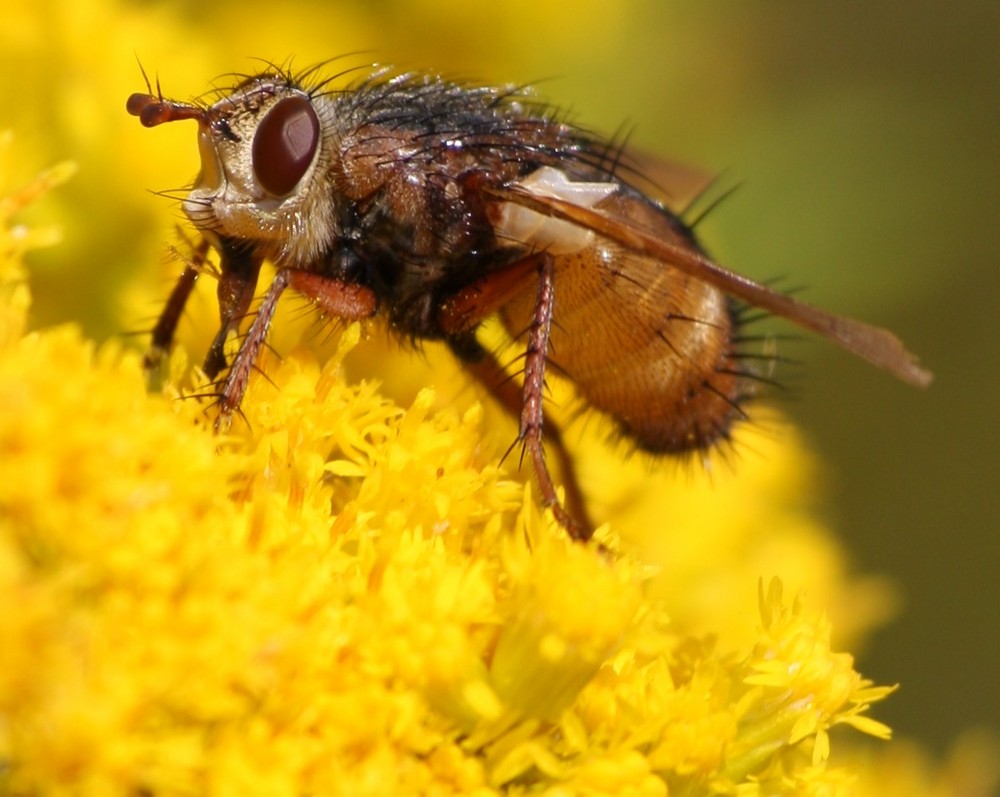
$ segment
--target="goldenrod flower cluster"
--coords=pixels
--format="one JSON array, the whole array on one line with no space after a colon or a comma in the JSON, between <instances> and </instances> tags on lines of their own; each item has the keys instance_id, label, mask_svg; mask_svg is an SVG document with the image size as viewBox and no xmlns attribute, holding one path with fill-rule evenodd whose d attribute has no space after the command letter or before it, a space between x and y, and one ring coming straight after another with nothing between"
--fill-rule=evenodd
<instances>
[{"instance_id":1,"label":"goldenrod flower cluster","mask_svg":"<svg viewBox=\"0 0 1000 797\"><path fill-rule=\"evenodd\" d=\"M804 454L791 443L760 438L768 457L748 457L747 474L719 476L712 487L695 476L638 477L614 458L582 455L581 469L608 517L595 545L575 544L533 501L530 481L500 461L506 441L485 431L483 406L441 407L429 387L404 407L385 398L374 381L344 379L344 363L361 330L347 328L334 355L322 364L302 349L268 362L242 405L246 421L217 436L181 349L173 359L165 393L148 393L139 355L110 344L97 349L73 326L28 331L29 296L22 257L27 248L52 243L53 234L19 227L15 215L27 201L69 175L62 165L0 203L0 794L245 795L529 794L566 795L849 794L863 783L864 769L837 761L837 726L887 739L889 732L868 710L893 690L865 680L836 644L826 615L795 594L805 581L842 618L849 638L878 620L879 584L845 579L835 546L799 504Z\"/></svg>"}]
</instances>

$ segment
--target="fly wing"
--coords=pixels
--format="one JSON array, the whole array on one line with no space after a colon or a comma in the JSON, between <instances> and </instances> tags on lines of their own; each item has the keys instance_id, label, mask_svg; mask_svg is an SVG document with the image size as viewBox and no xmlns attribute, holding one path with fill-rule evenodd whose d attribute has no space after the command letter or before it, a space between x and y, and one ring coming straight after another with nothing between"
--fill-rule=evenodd
<instances>
[{"instance_id":1,"label":"fly wing","mask_svg":"<svg viewBox=\"0 0 1000 797\"><path fill-rule=\"evenodd\" d=\"M920 366L917 359L892 332L859 321L830 313L753 281L715 263L695 247L667 238L632 220L594 206L599 202L584 204L535 190L521 183L486 189L495 199L519 206L545 217L588 231L614 242L638 256L655 260L746 303L753 305L817 333L851 353L917 387L927 387L933 379L932 373Z\"/></svg>"},{"instance_id":2,"label":"fly wing","mask_svg":"<svg viewBox=\"0 0 1000 797\"><path fill-rule=\"evenodd\" d=\"M606 239L590 228L510 202L501 202L493 215L497 235L515 242L529 253L525 284L512 266L502 280L516 281L520 287L505 294L498 309L502 322L515 339L538 327L541 293L529 288L537 278L537 254L552 261L554 284L546 361L554 370L572 382L583 401L611 418L625 438L651 453L674 453L705 449L728 436L734 421L746 416L741 404L755 393L757 377L739 343L732 308L723 291L660 260ZM657 238L688 248L698 249L688 229L674 215L616 181L574 180L558 168L542 167L517 184L534 195L560 198L579 208L597 207L607 217L629 220Z\"/></svg>"},{"instance_id":3,"label":"fly wing","mask_svg":"<svg viewBox=\"0 0 1000 797\"><path fill-rule=\"evenodd\" d=\"M645 152L629 147L614 171L642 190L643 194L658 201L677 216L684 216L689 209L709 192L716 182L718 175L697 167L660 158Z\"/></svg>"}]
</instances>

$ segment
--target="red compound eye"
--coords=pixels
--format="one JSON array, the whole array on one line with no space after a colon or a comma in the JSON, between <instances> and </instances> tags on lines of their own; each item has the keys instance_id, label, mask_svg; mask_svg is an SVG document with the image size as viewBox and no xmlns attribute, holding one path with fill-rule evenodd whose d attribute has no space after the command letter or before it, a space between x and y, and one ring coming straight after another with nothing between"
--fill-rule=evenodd
<instances>
[{"instance_id":1,"label":"red compound eye","mask_svg":"<svg viewBox=\"0 0 1000 797\"><path fill-rule=\"evenodd\" d=\"M319 122L311 103L304 97L296 96L280 100L266 115L257 128L252 147L252 163L255 174L261 186L272 195L283 196L291 192L301 179L311 163L319 141Z\"/></svg>"}]
</instances>

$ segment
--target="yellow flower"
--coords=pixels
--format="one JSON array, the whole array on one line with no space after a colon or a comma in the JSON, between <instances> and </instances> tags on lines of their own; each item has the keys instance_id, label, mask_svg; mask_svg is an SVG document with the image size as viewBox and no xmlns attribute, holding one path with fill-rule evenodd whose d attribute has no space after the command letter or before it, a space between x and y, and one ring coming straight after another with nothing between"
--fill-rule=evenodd
<instances>
[{"instance_id":1,"label":"yellow flower","mask_svg":"<svg viewBox=\"0 0 1000 797\"><path fill-rule=\"evenodd\" d=\"M167 395L147 394L139 357L112 345L96 349L71 326L25 333L26 295L20 258L25 242L45 243L10 220L26 200L66 175L63 167L0 203L3 250L0 320L0 602L0 755L4 790L10 793L493 794L835 793L853 777L834 763L827 730L838 724L883 737L889 733L866 710L892 690L871 686L831 644L829 623L797 601L787 602L776 580L761 594L756 615L708 604L677 623L686 602L662 586L667 564L652 565L646 548L623 540L611 524L600 531L602 546L581 546L538 510L521 476L497 465L505 442L484 433L483 407L439 408L429 387L404 408L382 397L375 382L343 379L344 361L360 339L358 326L348 328L323 366L304 349L262 364L269 379L254 379L244 404L245 422L216 437L196 396L204 387L187 372L183 349L174 356ZM752 605L754 582L722 558L723 573ZM645 513L636 519L655 529L663 508L633 484ZM703 537L713 545L734 517L708 513ZM672 497L679 515L697 515ZM617 468L606 458L585 467Z\"/></svg>"}]
</instances>

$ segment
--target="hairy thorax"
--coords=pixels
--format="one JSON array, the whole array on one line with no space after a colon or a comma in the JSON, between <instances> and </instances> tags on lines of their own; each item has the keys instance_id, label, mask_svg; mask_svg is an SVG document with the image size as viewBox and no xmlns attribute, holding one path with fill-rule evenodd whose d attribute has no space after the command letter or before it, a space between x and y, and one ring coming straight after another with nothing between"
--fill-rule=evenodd
<instances>
[{"instance_id":1,"label":"hairy thorax","mask_svg":"<svg viewBox=\"0 0 1000 797\"><path fill-rule=\"evenodd\" d=\"M495 212L478 187L477 176L488 175L491 182L516 179L520 165L504 161L499 153L469 152L461 142L428 136L420 131L396 131L376 126L360 128L341 138L336 169L336 190L344 205L339 212L340 247L351 254L341 258L341 269L365 268L365 282L377 284L387 299L390 323L406 336L438 337L432 310L443 296L522 256L526 249L522 242L498 239L493 220Z\"/></svg>"}]
</instances>

